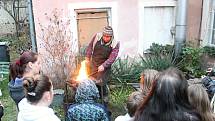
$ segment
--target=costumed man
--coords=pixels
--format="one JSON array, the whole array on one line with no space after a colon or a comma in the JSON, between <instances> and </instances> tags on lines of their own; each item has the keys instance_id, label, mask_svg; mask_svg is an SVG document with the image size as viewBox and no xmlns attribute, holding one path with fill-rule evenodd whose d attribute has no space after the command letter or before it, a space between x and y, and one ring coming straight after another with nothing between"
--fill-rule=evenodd
<instances>
[{"instance_id":1,"label":"costumed man","mask_svg":"<svg viewBox=\"0 0 215 121\"><path fill-rule=\"evenodd\" d=\"M113 30L111 26L105 26L102 33L97 33L92 39L87 48L86 53L86 58L85 58L87 65L90 65L87 67L90 67L90 72L87 73L92 74L94 74L90 76L95 80L97 88L99 89L100 97L104 99L104 105L107 106L108 102L108 93L107 84L108 80L110 80L111 69L111 65L113 64L116 59L118 55L120 44L119 42L114 39L114 35Z\"/></svg>"}]
</instances>

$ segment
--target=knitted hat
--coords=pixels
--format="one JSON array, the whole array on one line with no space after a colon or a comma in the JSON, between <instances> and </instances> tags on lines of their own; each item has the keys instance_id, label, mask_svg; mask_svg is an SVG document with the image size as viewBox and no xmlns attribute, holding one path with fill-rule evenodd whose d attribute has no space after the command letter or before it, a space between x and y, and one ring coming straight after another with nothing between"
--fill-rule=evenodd
<instances>
[{"instance_id":1,"label":"knitted hat","mask_svg":"<svg viewBox=\"0 0 215 121\"><path fill-rule=\"evenodd\" d=\"M108 35L113 36L113 30L111 26L106 26L105 28L104 26L103 33L103 34L107 34Z\"/></svg>"}]
</instances>

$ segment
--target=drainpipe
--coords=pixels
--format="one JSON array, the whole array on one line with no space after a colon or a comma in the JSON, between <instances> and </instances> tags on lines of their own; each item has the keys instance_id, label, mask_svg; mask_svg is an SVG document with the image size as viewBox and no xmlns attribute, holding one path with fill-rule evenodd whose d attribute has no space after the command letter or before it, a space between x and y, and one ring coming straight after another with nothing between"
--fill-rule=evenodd
<instances>
[{"instance_id":1,"label":"drainpipe","mask_svg":"<svg viewBox=\"0 0 215 121\"><path fill-rule=\"evenodd\" d=\"M211 22L210 29L212 30L211 33L210 37L209 41L210 39L210 44L214 44L215 43L214 38L214 34L215 30L214 32L215 24L215 12L214 14L215 8L215 1L214 0L210 1L212 2L211 11L211 19L212 17Z\"/></svg>"},{"instance_id":2,"label":"drainpipe","mask_svg":"<svg viewBox=\"0 0 215 121\"><path fill-rule=\"evenodd\" d=\"M202 0L201 5L201 11L200 18L200 22L199 26L200 24L198 35L198 43L197 45L199 48L200 44L201 40L202 41L201 37L202 23L203 12L204 0Z\"/></svg>"},{"instance_id":3,"label":"drainpipe","mask_svg":"<svg viewBox=\"0 0 215 121\"><path fill-rule=\"evenodd\" d=\"M185 42L186 38L186 34L187 18L187 0L178 0L177 3L176 24L176 28L175 43L175 57L178 57L180 54L182 50L182 48Z\"/></svg>"},{"instance_id":4,"label":"drainpipe","mask_svg":"<svg viewBox=\"0 0 215 121\"><path fill-rule=\"evenodd\" d=\"M32 45L32 50L33 52L37 52L36 38L35 29L34 20L33 11L32 7L33 9L32 4L32 0L28 0L28 6L29 18L30 32L30 37Z\"/></svg>"}]
</instances>

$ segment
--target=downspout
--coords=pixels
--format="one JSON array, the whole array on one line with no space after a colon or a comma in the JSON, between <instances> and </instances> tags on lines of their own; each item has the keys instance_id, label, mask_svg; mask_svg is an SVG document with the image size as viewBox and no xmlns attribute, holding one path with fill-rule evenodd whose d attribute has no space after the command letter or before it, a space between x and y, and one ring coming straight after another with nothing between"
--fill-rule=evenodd
<instances>
[{"instance_id":1,"label":"downspout","mask_svg":"<svg viewBox=\"0 0 215 121\"><path fill-rule=\"evenodd\" d=\"M177 3L176 24L176 28L175 43L175 57L178 57L180 54L182 50L182 48L185 42L186 38L186 34L187 18L187 0L178 0Z\"/></svg>"},{"instance_id":2,"label":"downspout","mask_svg":"<svg viewBox=\"0 0 215 121\"><path fill-rule=\"evenodd\" d=\"M202 42L201 38L201 34L202 26L202 22L203 10L204 0L202 0L201 4L201 8L200 21L200 25L198 35L198 42L197 46L199 47L200 45L201 40Z\"/></svg>"},{"instance_id":3,"label":"downspout","mask_svg":"<svg viewBox=\"0 0 215 121\"><path fill-rule=\"evenodd\" d=\"M211 15L212 18L211 21L212 19L210 29L212 30L211 34L212 33L210 40L211 40L210 44L214 44L215 43L214 38L214 34L215 30L214 32L215 22L215 12L214 14L215 8L215 1L213 0L212 1Z\"/></svg>"},{"instance_id":4,"label":"downspout","mask_svg":"<svg viewBox=\"0 0 215 121\"><path fill-rule=\"evenodd\" d=\"M32 46L32 50L33 52L37 52L36 38L35 29L34 20L33 11L32 7L33 9L32 4L32 0L28 0L28 6L29 18L30 32L30 37Z\"/></svg>"}]
</instances>

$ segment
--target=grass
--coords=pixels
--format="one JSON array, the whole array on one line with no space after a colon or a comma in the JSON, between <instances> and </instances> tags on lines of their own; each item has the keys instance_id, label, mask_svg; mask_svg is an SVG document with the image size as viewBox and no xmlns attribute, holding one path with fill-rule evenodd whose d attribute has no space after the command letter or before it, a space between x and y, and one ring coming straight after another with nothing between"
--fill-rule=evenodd
<instances>
[{"instance_id":1,"label":"grass","mask_svg":"<svg viewBox=\"0 0 215 121\"><path fill-rule=\"evenodd\" d=\"M112 115L111 117L113 121L117 116L122 115L124 115L126 112L125 107L125 103L129 94L133 91L134 91L131 87L127 86L124 86L120 87L116 87L110 90L110 100L109 107L112 113ZM4 116L2 117L2 121L16 121L18 112L14 101L11 98L9 94L8 87L8 78L3 78L5 79L1 82L0 83L0 88L2 92L2 96L0 96L0 100L4 106ZM63 105L58 105L52 107L56 113L57 116L63 121L65 120L64 113Z\"/></svg>"},{"instance_id":2,"label":"grass","mask_svg":"<svg viewBox=\"0 0 215 121\"><path fill-rule=\"evenodd\" d=\"M2 117L2 121L16 121L17 113L18 112L16 106L15 102L11 99L13 98L10 98L8 88L8 78L4 78L2 82L0 82L0 88L2 92L2 96L0 96L0 100L4 106L4 116Z\"/></svg>"},{"instance_id":3,"label":"grass","mask_svg":"<svg viewBox=\"0 0 215 121\"><path fill-rule=\"evenodd\" d=\"M110 103L109 107L112 113L112 116L111 117L113 121L117 116L121 115L125 115L126 113L126 102L128 97L134 90L131 86L125 85L124 86L118 87L115 88L110 90Z\"/></svg>"}]
</instances>

